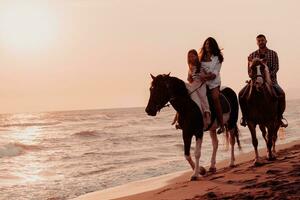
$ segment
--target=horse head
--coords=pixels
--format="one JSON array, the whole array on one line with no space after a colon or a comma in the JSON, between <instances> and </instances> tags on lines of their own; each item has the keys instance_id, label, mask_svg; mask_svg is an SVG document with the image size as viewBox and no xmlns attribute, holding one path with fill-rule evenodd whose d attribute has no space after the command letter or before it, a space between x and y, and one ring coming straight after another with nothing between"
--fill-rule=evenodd
<instances>
[{"instance_id":1,"label":"horse head","mask_svg":"<svg viewBox=\"0 0 300 200\"><path fill-rule=\"evenodd\" d=\"M251 80L254 87L255 85L255 87L257 91L260 91L263 86L267 84L271 85L271 81L269 72L268 67L264 64L262 59L253 59L253 60L250 66L251 72Z\"/></svg>"},{"instance_id":2,"label":"horse head","mask_svg":"<svg viewBox=\"0 0 300 200\"><path fill-rule=\"evenodd\" d=\"M155 116L167 103L170 99L169 90L169 85L170 73L168 74L164 74L156 76L156 77L151 74L152 81L150 89L150 97L148 103L148 104L145 110L147 114L151 116Z\"/></svg>"}]
</instances>

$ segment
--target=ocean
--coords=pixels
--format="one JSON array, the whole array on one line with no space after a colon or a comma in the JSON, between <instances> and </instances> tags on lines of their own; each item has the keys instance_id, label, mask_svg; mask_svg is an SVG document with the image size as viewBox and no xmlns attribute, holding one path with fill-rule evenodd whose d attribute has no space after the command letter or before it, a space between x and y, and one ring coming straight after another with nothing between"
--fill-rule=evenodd
<instances>
[{"instance_id":1,"label":"ocean","mask_svg":"<svg viewBox=\"0 0 300 200\"><path fill-rule=\"evenodd\" d=\"M165 108L155 117L147 116L143 108L125 108L119 109L49 112L34 113L4 114L0 115L0 199L58 200L71 199L89 192L101 190L139 180L188 169L189 167L183 156L183 144L180 130L176 130L171 123L176 112L171 108ZM300 139L299 129L300 125L300 100L287 101L287 108L285 115L289 122L289 127L284 130L284 134L279 134L278 144L286 143ZM212 151L211 140L207 131L204 135L200 165L209 165ZM236 150L236 154L252 151L251 135L247 128L240 127L242 151ZM229 158L231 154L226 147L224 137L219 135L219 149L217 155L217 161ZM258 132L259 148L266 147L260 132Z\"/></svg>"}]
</instances>

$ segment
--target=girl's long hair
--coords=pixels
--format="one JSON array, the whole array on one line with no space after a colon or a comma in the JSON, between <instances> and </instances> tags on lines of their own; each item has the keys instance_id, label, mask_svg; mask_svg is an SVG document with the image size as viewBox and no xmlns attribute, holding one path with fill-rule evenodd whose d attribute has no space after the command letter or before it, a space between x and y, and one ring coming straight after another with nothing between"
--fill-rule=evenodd
<instances>
[{"instance_id":1,"label":"girl's long hair","mask_svg":"<svg viewBox=\"0 0 300 200\"><path fill-rule=\"evenodd\" d=\"M205 43L208 41L211 51L212 55L217 56L219 60L220 63L222 63L224 59L223 55L222 54L221 50L218 45L218 44L214 38L210 37L206 39L203 44L202 48L200 49L199 56L199 60L202 61L206 57L207 53L206 49L205 48Z\"/></svg>"},{"instance_id":2,"label":"girl's long hair","mask_svg":"<svg viewBox=\"0 0 300 200\"><path fill-rule=\"evenodd\" d=\"M189 60L189 55L192 54L194 54L197 58L198 56L198 54L196 50L194 49L192 49L188 51L187 59L188 61L189 66L191 64ZM196 58L195 63L192 64L196 66L196 73L199 73L200 72L201 64L198 58L197 60Z\"/></svg>"}]
</instances>

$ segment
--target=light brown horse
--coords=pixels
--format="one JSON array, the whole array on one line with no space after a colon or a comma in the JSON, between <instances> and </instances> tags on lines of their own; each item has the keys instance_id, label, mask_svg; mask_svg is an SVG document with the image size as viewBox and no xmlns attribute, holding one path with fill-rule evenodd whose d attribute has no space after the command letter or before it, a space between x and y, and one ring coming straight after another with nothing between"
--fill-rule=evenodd
<instances>
[{"instance_id":1,"label":"light brown horse","mask_svg":"<svg viewBox=\"0 0 300 200\"><path fill-rule=\"evenodd\" d=\"M251 80L248 84L246 89L242 89L239 94L239 98L241 109L244 109L247 121L247 124L252 136L252 143L254 147L255 153L255 160L254 165L259 164L259 156L257 148L258 142L256 135L256 127L258 124L261 131L262 131L263 137L266 143L268 152L268 160L275 160L275 145L277 138L277 133L280 126L280 120L278 116L278 99L273 88L269 73L268 68L260 59L254 59L250 66L251 73L250 74Z\"/></svg>"}]
</instances>

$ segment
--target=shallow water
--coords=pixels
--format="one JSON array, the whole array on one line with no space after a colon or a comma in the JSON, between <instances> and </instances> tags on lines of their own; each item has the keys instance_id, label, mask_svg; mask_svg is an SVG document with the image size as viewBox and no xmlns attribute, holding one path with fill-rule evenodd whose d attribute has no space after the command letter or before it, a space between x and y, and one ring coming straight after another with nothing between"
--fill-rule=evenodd
<instances>
[{"instance_id":1,"label":"shallow water","mask_svg":"<svg viewBox=\"0 0 300 200\"><path fill-rule=\"evenodd\" d=\"M93 191L100 190L138 180L187 169L188 165L183 156L183 145L181 137L181 132L170 125L175 113L172 108L165 108L155 117L150 117L146 115L143 108L129 108L123 109L52 112L37 113L7 114L0 115L0 199L69 199ZM285 143L300 139L299 129L300 125L300 100L289 101L285 116L289 121L289 126L285 131L284 139L279 139L277 143ZM201 157L201 165L208 165L212 151L209 133L205 133ZM241 127L241 143L243 148L242 152L252 151L251 137L249 131ZM226 149L223 136L219 136L220 145L216 160L229 158L230 153ZM259 146L264 147L265 145L259 132ZM237 154L241 152L236 150Z\"/></svg>"}]
</instances>

